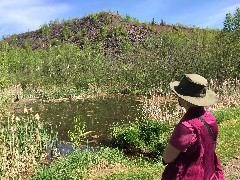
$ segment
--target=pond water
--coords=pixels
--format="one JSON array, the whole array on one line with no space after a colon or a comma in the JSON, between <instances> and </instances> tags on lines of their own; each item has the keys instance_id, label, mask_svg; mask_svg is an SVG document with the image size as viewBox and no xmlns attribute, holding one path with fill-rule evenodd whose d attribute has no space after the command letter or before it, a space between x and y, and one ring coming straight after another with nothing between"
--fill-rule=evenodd
<instances>
[{"instance_id":1,"label":"pond water","mask_svg":"<svg viewBox=\"0 0 240 180\"><path fill-rule=\"evenodd\" d=\"M28 105L25 107L29 108L31 107L35 113L39 113L41 120L50 124L54 131L58 131L58 137L60 141L70 141L68 134L68 130L72 131L75 124L74 119L77 118L81 122L86 122L86 131L94 131L93 135L104 136L110 133L111 128L115 125L127 124L134 121L142 116L142 112L141 103L136 96L123 96L118 95L116 96L104 97L100 97L92 99L84 99L76 101L68 102L36 102Z\"/></svg>"}]
</instances>

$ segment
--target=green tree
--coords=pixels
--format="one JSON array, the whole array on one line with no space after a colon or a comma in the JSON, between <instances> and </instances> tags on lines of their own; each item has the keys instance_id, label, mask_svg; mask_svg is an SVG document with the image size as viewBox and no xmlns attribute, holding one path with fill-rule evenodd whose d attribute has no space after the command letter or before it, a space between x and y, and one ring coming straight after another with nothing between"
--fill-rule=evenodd
<instances>
[{"instance_id":1,"label":"green tree","mask_svg":"<svg viewBox=\"0 0 240 180\"><path fill-rule=\"evenodd\" d=\"M227 13L226 16L226 18L224 22L224 26L223 30L229 32L231 32L233 29L234 23L233 22L233 18L231 14L232 13Z\"/></svg>"},{"instance_id":2,"label":"green tree","mask_svg":"<svg viewBox=\"0 0 240 180\"><path fill-rule=\"evenodd\" d=\"M227 13L226 16L226 20L225 18L224 24L223 31L232 32L240 31L240 8L238 8L240 7L236 8L236 12L232 15L231 13Z\"/></svg>"},{"instance_id":3,"label":"green tree","mask_svg":"<svg viewBox=\"0 0 240 180\"><path fill-rule=\"evenodd\" d=\"M235 78L239 76L239 72L240 64L239 60L240 54L240 10L239 6L236 10L234 14L229 14L231 13L226 14L226 18L224 22L224 27L221 34L220 35L220 44L219 49L222 48L222 53L221 57L223 58L225 63L223 64L225 68L225 72L231 76L231 77Z\"/></svg>"},{"instance_id":4,"label":"green tree","mask_svg":"<svg viewBox=\"0 0 240 180\"><path fill-rule=\"evenodd\" d=\"M234 31L238 31L239 33L240 29L240 8L237 8L233 18L234 26Z\"/></svg>"}]
</instances>

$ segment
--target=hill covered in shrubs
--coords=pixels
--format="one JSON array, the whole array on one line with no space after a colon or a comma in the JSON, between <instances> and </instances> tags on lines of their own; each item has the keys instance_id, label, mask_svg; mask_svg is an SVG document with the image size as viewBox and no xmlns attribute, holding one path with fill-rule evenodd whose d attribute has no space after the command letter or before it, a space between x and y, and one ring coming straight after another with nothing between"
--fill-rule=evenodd
<instances>
[{"instance_id":1,"label":"hill covered in shrubs","mask_svg":"<svg viewBox=\"0 0 240 180\"><path fill-rule=\"evenodd\" d=\"M81 48L84 48L89 42L94 43L100 44L104 52L110 51L114 53L121 53L123 49L134 44L141 42L148 37L158 33L162 30L186 31L190 32L194 29L182 26L172 25L168 25L164 22L157 24L153 18L152 22L147 23L143 23L138 20L127 15L125 16L108 12L99 12L101 13L92 14L87 16L80 19L63 20L61 23L59 20L52 21L47 24L42 25L40 29L33 31L11 36L4 38L4 42L20 47L24 47L29 46L34 50L40 48L44 49L66 43L73 43L77 45Z\"/></svg>"},{"instance_id":2,"label":"hill covered in shrubs","mask_svg":"<svg viewBox=\"0 0 240 180\"><path fill-rule=\"evenodd\" d=\"M153 18L152 22L143 23L135 18L107 12L102 12L86 16L80 19L63 20L62 22L56 20L43 25L39 30L6 37L0 42L0 60L1 74L0 87L4 88L20 83L23 89L30 87L34 89L44 88L55 91L60 89L69 92L70 94L78 92L99 93L118 93L149 94L156 93L164 95L169 92L168 83L173 80L181 77L183 73L197 73L206 77L210 81L215 81L218 88L226 80L235 80L239 78L240 60L240 52L238 16L240 13L239 8L234 15L228 14L224 22L224 26L223 30L192 28L180 25L168 25L164 22L156 23Z\"/></svg>"}]
</instances>

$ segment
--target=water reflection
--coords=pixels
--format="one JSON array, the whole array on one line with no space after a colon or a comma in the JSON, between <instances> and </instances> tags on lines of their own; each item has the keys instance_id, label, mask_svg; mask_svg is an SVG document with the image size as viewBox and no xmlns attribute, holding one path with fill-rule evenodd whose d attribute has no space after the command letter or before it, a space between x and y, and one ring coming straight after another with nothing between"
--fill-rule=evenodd
<instances>
[{"instance_id":1,"label":"water reflection","mask_svg":"<svg viewBox=\"0 0 240 180\"><path fill-rule=\"evenodd\" d=\"M53 143L49 143L47 146L46 151L47 155L47 159L51 162L51 160L55 158L55 156L60 156L58 155L66 156L73 152L75 149L73 145L74 144L68 143L62 143L54 141ZM82 151L89 151L94 152L99 151L100 147L95 147L87 145L82 145L77 148L78 149Z\"/></svg>"},{"instance_id":2,"label":"water reflection","mask_svg":"<svg viewBox=\"0 0 240 180\"><path fill-rule=\"evenodd\" d=\"M86 122L86 131L94 131L96 136L103 134L106 135L109 131L112 126L118 124L126 124L130 122L134 121L138 118L140 118L142 109L140 103L135 96L120 96L109 97L100 97L93 99L88 99L69 102L51 102L35 103L27 105L27 108L32 108L35 113L38 112L43 122L50 123L54 131L58 131L59 140L66 141L70 140L68 136L68 131L73 129L74 125L74 118L78 118L82 122Z\"/></svg>"}]
</instances>

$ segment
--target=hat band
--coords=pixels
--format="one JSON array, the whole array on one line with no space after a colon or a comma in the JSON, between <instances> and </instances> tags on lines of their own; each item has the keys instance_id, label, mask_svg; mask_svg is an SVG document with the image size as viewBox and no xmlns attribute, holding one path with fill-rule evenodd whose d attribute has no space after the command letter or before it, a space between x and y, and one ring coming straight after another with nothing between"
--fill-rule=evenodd
<instances>
[{"instance_id":1,"label":"hat band","mask_svg":"<svg viewBox=\"0 0 240 180\"><path fill-rule=\"evenodd\" d=\"M189 89L185 89L181 87L179 87L180 92L179 92L181 95L195 97L201 97L202 98L206 96L206 88L204 88L200 91L198 92L190 91Z\"/></svg>"},{"instance_id":2,"label":"hat band","mask_svg":"<svg viewBox=\"0 0 240 180\"><path fill-rule=\"evenodd\" d=\"M180 82L178 86L178 89L181 94L185 96L200 97L205 97L206 95L206 86L198 84L197 84L193 82L188 78L185 75Z\"/></svg>"}]
</instances>

